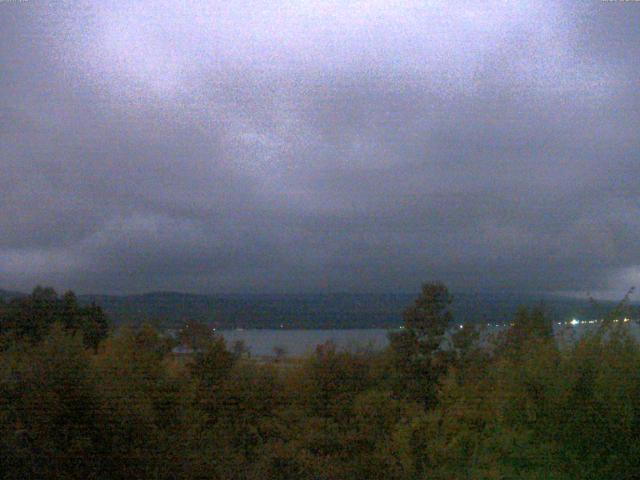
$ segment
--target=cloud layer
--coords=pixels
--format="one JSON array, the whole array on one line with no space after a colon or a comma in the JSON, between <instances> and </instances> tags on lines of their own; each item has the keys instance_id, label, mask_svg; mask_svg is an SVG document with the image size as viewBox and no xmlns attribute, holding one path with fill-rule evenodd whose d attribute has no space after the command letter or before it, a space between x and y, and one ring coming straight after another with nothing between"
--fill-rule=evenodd
<instances>
[{"instance_id":1,"label":"cloud layer","mask_svg":"<svg viewBox=\"0 0 640 480\"><path fill-rule=\"evenodd\" d=\"M624 290L640 281L640 136L640 97L637 92L640 51L640 7L628 2L484 2L339 1L236 2L130 1L0 2L0 212L0 287L29 289L37 282L85 292L132 292L161 289L207 292L413 291L424 280L438 277L456 289L549 291Z\"/></svg>"}]
</instances>

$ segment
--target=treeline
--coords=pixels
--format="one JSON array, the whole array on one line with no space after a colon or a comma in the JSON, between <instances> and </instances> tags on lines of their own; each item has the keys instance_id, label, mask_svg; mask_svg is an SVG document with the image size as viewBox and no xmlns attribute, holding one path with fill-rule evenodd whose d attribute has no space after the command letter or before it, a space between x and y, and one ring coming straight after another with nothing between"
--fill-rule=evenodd
<instances>
[{"instance_id":1,"label":"treeline","mask_svg":"<svg viewBox=\"0 0 640 480\"><path fill-rule=\"evenodd\" d=\"M52 325L57 323L67 332L71 334L77 333L81 335L84 345L88 348L97 349L99 343L107 337L109 322L101 307L92 302L86 306L81 306L75 294L71 290L60 296L51 288L36 287L29 296L14 296L8 303L0 298L0 338L5 342L10 342L18 340L39 341L47 335Z\"/></svg>"},{"instance_id":2,"label":"treeline","mask_svg":"<svg viewBox=\"0 0 640 480\"><path fill-rule=\"evenodd\" d=\"M511 328L488 340L477 328L459 328L453 336L444 335L452 321L451 298L443 284L428 284L404 315L405 331L394 336L385 352L344 353L328 343L298 364L259 365L229 351L221 339L200 334L184 334L202 347L188 362L171 354L171 342L150 326L120 329L104 337L95 348L87 312L76 310L72 321L65 317L62 298L40 292L22 304L2 305L0 320L0 478L79 479L497 479L632 479L640 473L640 347L625 324L613 321L618 311L590 333L576 339L553 334L551 319L540 309L519 310ZM23 327L29 311L38 312L37 328Z\"/></svg>"}]
</instances>

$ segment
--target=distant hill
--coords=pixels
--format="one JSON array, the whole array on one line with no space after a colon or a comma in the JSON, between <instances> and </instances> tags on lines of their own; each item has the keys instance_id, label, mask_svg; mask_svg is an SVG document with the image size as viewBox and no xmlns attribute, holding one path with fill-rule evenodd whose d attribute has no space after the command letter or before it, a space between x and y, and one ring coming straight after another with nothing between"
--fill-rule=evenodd
<instances>
[{"instance_id":1,"label":"distant hill","mask_svg":"<svg viewBox=\"0 0 640 480\"><path fill-rule=\"evenodd\" d=\"M122 296L80 296L82 302L94 301L103 307L116 323L140 323L146 321L154 321L164 326L174 326L189 318L213 324L220 328L321 328L387 328L399 326L402 322L402 313L416 298L417 294L348 294L306 295L201 295L167 292L159 292L140 295ZM504 323L510 321L520 305L532 306L543 302L549 313L558 321L574 318L598 318L616 305L612 302L603 302L595 309L588 300L538 295L467 293L454 294L453 310L456 323Z\"/></svg>"},{"instance_id":2,"label":"distant hill","mask_svg":"<svg viewBox=\"0 0 640 480\"><path fill-rule=\"evenodd\" d=\"M418 294L311 294L289 295L202 295L172 292L154 292L138 295L79 295L79 301L83 304L94 302L101 306L115 324L140 324L146 321L155 323L163 327L175 327L187 320L196 320L212 324L219 328L326 328L387 328L398 327L402 322L402 313L416 298ZM520 294L454 293L453 313L456 323L505 323L511 320L520 305L531 306L543 302L548 312L558 321L574 318L598 318L616 305L612 302L602 302L597 310L586 300L562 297ZM24 295L20 292L0 290L0 298L7 300Z\"/></svg>"},{"instance_id":3,"label":"distant hill","mask_svg":"<svg viewBox=\"0 0 640 480\"><path fill-rule=\"evenodd\" d=\"M12 291L0 289L0 299L7 301L19 297L27 295L21 292L13 291Z\"/></svg>"}]
</instances>

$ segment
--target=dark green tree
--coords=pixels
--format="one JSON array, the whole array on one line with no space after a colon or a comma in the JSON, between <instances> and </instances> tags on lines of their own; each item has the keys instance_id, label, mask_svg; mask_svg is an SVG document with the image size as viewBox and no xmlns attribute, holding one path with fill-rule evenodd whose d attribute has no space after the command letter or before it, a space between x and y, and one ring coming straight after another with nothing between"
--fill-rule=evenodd
<instances>
[{"instance_id":1,"label":"dark green tree","mask_svg":"<svg viewBox=\"0 0 640 480\"><path fill-rule=\"evenodd\" d=\"M246 344L243 340L237 340L233 342L231 350L236 360L246 357L250 357L250 351Z\"/></svg>"},{"instance_id":2,"label":"dark green tree","mask_svg":"<svg viewBox=\"0 0 640 480\"><path fill-rule=\"evenodd\" d=\"M83 334L84 346L97 350L99 343L107 337L109 329L109 319L100 306L92 302L88 307L81 309L80 314L81 321L80 328Z\"/></svg>"},{"instance_id":3,"label":"dark green tree","mask_svg":"<svg viewBox=\"0 0 640 480\"><path fill-rule=\"evenodd\" d=\"M439 282L423 283L421 294L415 301L413 305L406 309L403 315L404 323L405 328L415 333L418 340L426 347L428 351L432 352L438 349L442 341L443 337L453 318L452 313L450 309L453 299L445 285Z\"/></svg>"},{"instance_id":4,"label":"dark green tree","mask_svg":"<svg viewBox=\"0 0 640 480\"><path fill-rule=\"evenodd\" d=\"M453 299L446 286L439 282L423 284L421 294L404 313L404 331L390 335L390 353L392 370L392 388L397 396L418 400L428 406L434 405L438 380L446 370L450 354L440 349L445 333L453 318L450 308Z\"/></svg>"},{"instance_id":5,"label":"dark green tree","mask_svg":"<svg viewBox=\"0 0 640 480\"><path fill-rule=\"evenodd\" d=\"M534 343L554 341L553 324L551 319L546 313L543 305L539 305L529 309L526 307L520 307L516 313L511 326L499 336L497 352L518 355L528 348Z\"/></svg>"},{"instance_id":6,"label":"dark green tree","mask_svg":"<svg viewBox=\"0 0 640 480\"><path fill-rule=\"evenodd\" d=\"M102 308L94 303L86 307L81 307L76 296L71 290L59 297L53 288L45 288L37 286L30 295L13 299L0 310L0 334L20 340L26 340L32 342L38 342L46 336L54 323L60 323L68 333L81 332L85 347L95 350L100 342L106 338L109 328L109 321Z\"/></svg>"},{"instance_id":7,"label":"dark green tree","mask_svg":"<svg viewBox=\"0 0 640 480\"><path fill-rule=\"evenodd\" d=\"M213 329L206 324L195 320L187 320L178 333L178 339L181 344L196 351L201 351L207 349L214 339L214 334Z\"/></svg>"}]
</instances>

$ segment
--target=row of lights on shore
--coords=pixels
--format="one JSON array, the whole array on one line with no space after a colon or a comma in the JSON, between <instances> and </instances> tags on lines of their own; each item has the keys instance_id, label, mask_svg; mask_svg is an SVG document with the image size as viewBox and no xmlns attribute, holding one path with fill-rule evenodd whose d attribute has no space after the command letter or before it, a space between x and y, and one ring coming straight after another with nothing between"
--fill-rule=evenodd
<instances>
[{"instance_id":1,"label":"row of lights on shore","mask_svg":"<svg viewBox=\"0 0 640 480\"><path fill-rule=\"evenodd\" d=\"M557 322L557 325L561 326L564 325L569 325L573 326L591 324L597 324L605 321L601 319L585 320L579 320L575 318L569 321ZM487 327L504 328L516 325L512 322L512 323L493 324L489 323L486 324ZM631 320L626 317L622 319L613 319L613 323L627 323ZM459 323L459 329L463 329L464 325ZM402 330L406 327L402 325L398 328ZM280 324L280 329L284 328L284 325ZM239 331L245 330L241 328L235 329ZM211 329L215 333L216 329L215 327Z\"/></svg>"},{"instance_id":2,"label":"row of lights on shore","mask_svg":"<svg viewBox=\"0 0 640 480\"><path fill-rule=\"evenodd\" d=\"M585 320L579 320L575 318L569 321L557 322L557 325L561 326L564 325L569 325L573 326L591 324L597 324L605 321L601 319ZM501 328L505 328L509 326L514 326L514 323L510 323L496 324L487 323L486 326L489 327ZM613 319L613 323L627 323L631 320L626 317L622 319ZM458 329L463 329L465 325L460 324ZM400 328L402 329L405 327L401 326Z\"/></svg>"},{"instance_id":3,"label":"row of lights on shore","mask_svg":"<svg viewBox=\"0 0 640 480\"><path fill-rule=\"evenodd\" d=\"M569 324L573 326L583 324L595 324L600 323L604 321L603 319L583 320L579 320L575 318L568 322L558 322L558 325L565 325ZM612 321L615 323L627 323L631 320L626 317L622 319L613 319Z\"/></svg>"}]
</instances>

